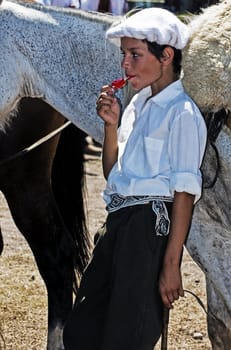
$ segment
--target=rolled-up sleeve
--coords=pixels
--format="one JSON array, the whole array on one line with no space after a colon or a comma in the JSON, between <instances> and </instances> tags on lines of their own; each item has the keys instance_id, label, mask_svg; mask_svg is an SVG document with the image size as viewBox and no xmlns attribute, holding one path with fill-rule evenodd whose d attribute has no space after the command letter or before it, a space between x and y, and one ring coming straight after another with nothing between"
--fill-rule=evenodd
<instances>
[{"instance_id":1,"label":"rolled-up sleeve","mask_svg":"<svg viewBox=\"0 0 231 350\"><path fill-rule=\"evenodd\" d=\"M171 127L168 150L171 168L170 185L170 191L173 196L175 191L180 192L186 192L195 195L195 202L197 202L201 196L202 188L202 176L200 170L200 168L204 153L206 141L206 127L203 120L192 110L190 105L190 107L175 117Z\"/></svg>"},{"instance_id":2,"label":"rolled-up sleeve","mask_svg":"<svg viewBox=\"0 0 231 350\"><path fill-rule=\"evenodd\" d=\"M172 196L173 196L175 191L178 192L186 192L195 195L195 201L193 202L197 202L200 198L201 197L202 179L200 174L197 175L195 174L183 172L179 172L177 173L173 173L171 178L170 179L170 191Z\"/></svg>"}]
</instances>

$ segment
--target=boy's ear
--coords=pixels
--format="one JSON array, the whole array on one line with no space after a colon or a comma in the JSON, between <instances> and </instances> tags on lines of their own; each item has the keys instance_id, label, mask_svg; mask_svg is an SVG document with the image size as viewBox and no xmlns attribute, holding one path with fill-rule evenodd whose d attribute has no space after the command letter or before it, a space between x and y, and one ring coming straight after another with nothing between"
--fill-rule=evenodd
<instances>
[{"instance_id":1,"label":"boy's ear","mask_svg":"<svg viewBox=\"0 0 231 350\"><path fill-rule=\"evenodd\" d=\"M174 57L174 51L172 47L167 46L163 51L163 54L162 61L168 63L172 62L172 61Z\"/></svg>"}]
</instances>

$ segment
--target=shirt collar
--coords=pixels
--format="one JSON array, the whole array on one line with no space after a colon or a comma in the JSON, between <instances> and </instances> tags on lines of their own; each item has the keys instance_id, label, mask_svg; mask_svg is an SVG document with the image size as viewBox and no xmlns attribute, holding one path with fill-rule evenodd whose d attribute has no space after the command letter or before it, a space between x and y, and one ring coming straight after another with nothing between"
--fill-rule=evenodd
<instances>
[{"instance_id":1,"label":"shirt collar","mask_svg":"<svg viewBox=\"0 0 231 350\"><path fill-rule=\"evenodd\" d=\"M150 98L151 91L150 87L144 89L140 91L140 96L142 100L144 99L151 98L149 100L163 108L165 108L168 104L170 102L183 92L184 92L184 89L181 80L177 80L169 85L164 89L161 91L156 95Z\"/></svg>"}]
</instances>

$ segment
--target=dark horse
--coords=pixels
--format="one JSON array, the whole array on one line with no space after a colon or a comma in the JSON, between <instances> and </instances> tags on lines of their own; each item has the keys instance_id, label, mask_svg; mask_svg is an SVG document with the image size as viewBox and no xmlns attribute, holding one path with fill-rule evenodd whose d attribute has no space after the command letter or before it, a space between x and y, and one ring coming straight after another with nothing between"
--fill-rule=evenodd
<instances>
[{"instance_id":1,"label":"dark horse","mask_svg":"<svg viewBox=\"0 0 231 350\"><path fill-rule=\"evenodd\" d=\"M8 203L13 218L18 228L26 239L34 255L38 268L47 288L48 296L48 349L60 349L62 342L62 329L68 314L72 307L73 286L76 286L75 268L80 275L89 259L89 240L85 222L83 196L84 173L83 158L83 134L74 124L70 125L58 135L29 152L12 160L3 162L4 160L33 143L42 137L63 124L65 120L58 112L40 99L25 98L20 101L17 117L13 118L6 130L0 132L0 189L3 193ZM3 248L3 241L1 236L1 251Z\"/></svg>"}]
</instances>

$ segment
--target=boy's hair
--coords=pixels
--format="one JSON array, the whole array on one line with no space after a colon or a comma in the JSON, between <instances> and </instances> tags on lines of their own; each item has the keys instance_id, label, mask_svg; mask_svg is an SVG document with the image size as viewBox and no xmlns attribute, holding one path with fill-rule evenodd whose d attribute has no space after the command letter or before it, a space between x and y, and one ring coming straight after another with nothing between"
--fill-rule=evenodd
<instances>
[{"instance_id":1,"label":"boy's hair","mask_svg":"<svg viewBox=\"0 0 231 350\"><path fill-rule=\"evenodd\" d=\"M163 50L170 45L160 45L154 42L150 42L144 39L144 42L146 42L148 46L148 50L160 61L163 56ZM182 51L171 46L170 47L174 50L174 54L173 65L174 73L180 76L181 70L182 52Z\"/></svg>"}]
</instances>

